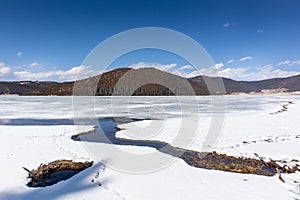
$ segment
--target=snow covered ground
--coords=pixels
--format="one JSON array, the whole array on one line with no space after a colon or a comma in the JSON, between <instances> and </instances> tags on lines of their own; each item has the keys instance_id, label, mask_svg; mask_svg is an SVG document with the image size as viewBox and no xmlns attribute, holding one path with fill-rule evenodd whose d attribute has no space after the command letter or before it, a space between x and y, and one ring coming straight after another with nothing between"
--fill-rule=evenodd
<instances>
[{"instance_id":1,"label":"snow covered ground","mask_svg":"<svg viewBox=\"0 0 300 200\"><path fill-rule=\"evenodd\" d=\"M114 158L103 158L103 162L97 160L94 166L78 174L67 180L46 188L28 188L25 184L27 172L23 170L22 166L32 169L37 168L39 164L59 159L88 160L93 160L93 155L89 154L85 142L71 140L71 135L93 129L93 125L73 125L71 120L73 116L71 97L30 97L0 96L0 105L3 109L0 113L0 164L0 199L126 199L194 199L198 198L209 199L300 199L299 173L287 175L283 175L284 183L277 177L268 177L207 170L194 168L179 159L171 165L153 173L134 174L117 171L104 164L110 162L105 160ZM226 96L225 120L215 144L211 149L221 153L240 156L257 157L256 153L265 159L270 158L290 162L294 159L300 160L300 153L298 149L300 144L300 96L294 95L245 95L241 96ZM209 127L215 113L212 113L211 97L201 97L193 98L185 97L184 102L186 109L183 115L175 97L132 97L124 109L120 103L118 108L112 111L109 97L97 97L93 114L99 117L113 116L118 117L155 118L155 120L147 120L118 125L122 130L117 132L117 137L148 140L157 140L172 143L180 130L182 118L192 124L196 123L197 129L189 149L201 150L207 134L209 134ZM157 151L149 147L117 146L121 150L135 154L148 154ZM290 101L287 111L276 114L270 114L279 110ZM171 156L161 153L161 158L166 160ZM92 111L87 110L85 115L89 115Z\"/></svg>"}]
</instances>

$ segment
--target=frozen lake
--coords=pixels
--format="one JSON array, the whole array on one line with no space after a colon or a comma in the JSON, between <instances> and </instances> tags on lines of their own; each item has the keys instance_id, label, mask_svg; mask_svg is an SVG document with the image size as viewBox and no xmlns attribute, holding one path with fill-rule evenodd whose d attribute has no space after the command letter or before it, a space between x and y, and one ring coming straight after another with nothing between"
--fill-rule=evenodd
<instances>
[{"instance_id":1,"label":"frozen lake","mask_svg":"<svg viewBox=\"0 0 300 200\"><path fill-rule=\"evenodd\" d=\"M248 95L217 97L200 96L194 97L117 97L113 99L109 97L83 97L75 100L71 97L38 97L0 96L0 133L1 137L0 146L0 162L5 164L0 172L0 199L94 199L100 197L104 199L139 199L143 197L147 199L194 199L200 196L209 199L300 199L300 173L282 175L285 183L279 180L277 175L273 177L266 177L254 175L233 173L195 168L188 165L180 159L171 163L167 163L173 157L161 153L154 148L142 146L92 143L103 149L97 160L86 144L89 142L71 140L71 135L93 130L94 118L107 133L113 131L117 138L140 140L155 140L168 143L180 148L182 144L175 141L177 137L184 140L192 132L191 143L182 147L192 150L201 151L213 118L220 115L223 119L220 129L220 133L211 150L230 155L266 159L273 159L292 164L299 163L300 155L299 147L300 143L300 96L283 94L284 95ZM93 167L67 180L46 188L31 189L24 186L27 175L22 166L32 169L37 167L42 163L46 163L57 159L92 160L96 162ZM139 157L146 157L153 154L159 154L158 165L159 170L149 173L142 173L138 175L124 172L124 163L131 163L122 156L128 154ZM120 130L112 130L116 124L112 123L114 117L118 117L122 122L117 124ZM124 118L139 118L143 120L124 123ZM74 120L82 121L89 126L74 126ZM284 112L277 112L283 109L286 104L288 109ZM140 166L141 162L131 162ZM150 166L147 160L146 166Z\"/></svg>"},{"instance_id":2,"label":"frozen lake","mask_svg":"<svg viewBox=\"0 0 300 200\"><path fill-rule=\"evenodd\" d=\"M73 106L73 97L56 97L6 96L0 96L0 106L2 111L0 113L0 125L11 124L10 120L15 119L23 119L24 125L30 123L29 119L52 120L58 122L57 119L64 119L63 124L71 124L73 118L80 117L94 116L98 118L109 117L116 117L139 118L143 119L148 118L153 118L162 119L184 117L194 114L202 116L210 116L214 113L218 112L226 115L231 114L241 114L253 111L276 108L279 105L287 101L300 99L300 96L280 95L272 95L252 96L247 95L243 96L237 96L215 97L204 96L190 97L174 97L170 96L156 97L151 96L143 97L137 96L128 98L124 97L82 97L81 107L80 116L74 115ZM215 109L214 99L218 100L217 104L222 104L219 109ZM76 99L80 99L81 97L75 97ZM17 122L20 126L21 121Z\"/></svg>"}]
</instances>

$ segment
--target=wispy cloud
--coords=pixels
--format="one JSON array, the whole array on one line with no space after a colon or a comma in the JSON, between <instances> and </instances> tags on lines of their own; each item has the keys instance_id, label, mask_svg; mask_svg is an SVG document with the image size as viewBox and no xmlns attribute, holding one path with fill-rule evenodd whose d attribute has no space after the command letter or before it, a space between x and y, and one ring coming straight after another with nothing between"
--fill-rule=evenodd
<instances>
[{"instance_id":1,"label":"wispy cloud","mask_svg":"<svg viewBox=\"0 0 300 200\"><path fill-rule=\"evenodd\" d=\"M230 26L230 24L231 23L227 22L223 24L224 29L225 28Z\"/></svg>"},{"instance_id":2,"label":"wispy cloud","mask_svg":"<svg viewBox=\"0 0 300 200\"><path fill-rule=\"evenodd\" d=\"M20 50L19 53L18 51L16 55L19 57L23 56L22 55L22 52Z\"/></svg>"},{"instance_id":3,"label":"wispy cloud","mask_svg":"<svg viewBox=\"0 0 300 200\"><path fill-rule=\"evenodd\" d=\"M136 69L141 68L147 68L151 67L177 75L184 77L189 78L200 75L213 76L224 77L233 79L238 80L246 80L250 81L257 80L286 77L300 74L300 72L294 71L288 71L276 68L271 65L267 65L262 67L257 67L256 70L253 66L251 67L231 67L225 66L225 64L221 62L214 65L214 66L207 68L203 68L197 69L190 65L179 66L175 63L167 64L150 63L139 62L128 67ZM0 77L13 77L19 80L61 80L65 81L82 79L102 73L102 72L93 70L88 66L81 65L79 66L75 66L67 70L54 70L42 72L34 72L29 69L16 71L12 72L12 68L8 66L4 63L0 61ZM298 63L295 61L282 61L281 65L286 65Z\"/></svg>"},{"instance_id":4,"label":"wispy cloud","mask_svg":"<svg viewBox=\"0 0 300 200\"><path fill-rule=\"evenodd\" d=\"M224 64L222 63L218 63L214 65L213 68L217 70L222 69L220 68L224 67Z\"/></svg>"},{"instance_id":5,"label":"wispy cloud","mask_svg":"<svg viewBox=\"0 0 300 200\"><path fill-rule=\"evenodd\" d=\"M163 71L167 71L171 70L171 69L176 67L178 65L175 63L169 64L165 64L149 63L140 62L132 65L128 67L131 68L135 69L142 68L155 68Z\"/></svg>"},{"instance_id":6,"label":"wispy cloud","mask_svg":"<svg viewBox=\"0 0 300 200\"><path fill-rule=\"evenodd\" d=\"M218 73L215 72L221 71L224 66L224 64L222 63L218 63L213 66L209 68L201 68L198 70L196 70L196 69L190 72L183 71L179 70L175 70L171 72L171 73L187 78L189 78L200 75L214 76Z\"/></svg>"},{"instance_id":7,"label":"wispy cloud","mask_svg":"<svg viewBox=\"0 0 300 200\"><path fill-rule=\"evenodd\" d=\"M0 77L2 77L10 73L11 70L10 67L8 67L5 63L1 62L0 63Z\"/></svg>"},{"instance_id":8,"label":"wispy cloud","mask_svg":"<svg viewBox=\"0 0 300 200\"><path fill-rule=\"evenodd\" d=\"M250 80L260 80L274 78L280 78L287 77L291 76L298 75L300 74L300 72L294 71L287 71L279 69L275 69L272 65L267 65L257 69L257 71L249 73L246 73L244 77L242 77L242 78Z\"/></svg>"},{"instance_id":9,"label":"wispy cloud","mask_svg":"<svg viewBox=\"0 0 300 200\"><path fill-rule=\"evenodd\" d=\"M194 69L193 66L189 65L185 65L181 67L177 69L177 70L181 71Z\"/></svg>"},{"instance_id":10,"label":"wispy cloud","mask_svg":"<svg viewBox=\"0 0 300 200\"><path fill-rule=\"evenodd\" d=\"M288 65L292 62L288 60L285 61L282 61L277 64L278 66L287 65Z\"/></svg>"},{"instance_id":11,"label":"wispy cloud","mask_svg":"<svg viewBox=\"0 0 300 200\"><path fill-rule=\"evenodd\" d=\"M292 61L289 65L289 66L300 65L300 60L296 60L298 61Z\"/></svg>"},{"instance_id":12,"label":"wispy cloud","mask_svg":"<svg viewBox=\"0 0 300 200\"><path fill-rule=\"evenodd\" d=\"M230 64L234 62L234 60L232 59L230 60L228 60L227 63Z\"/></svg>"},{"instance_id":13,"label":"wispy cloud","mask_svg":"<svg viewBox=\"0 0 300 200\"><path fill-rule=\"evenodd\" d=\"M300 72L294 71L285 71L280 69L276 69L271 65L267 65L262 67L258 67L255 71L251 70L254 67L239 67L235 68L225 67L222 62L217 64L209 68L205 68L193 71L188 73L181 71L177 71L171 72L177 75L189 78L201 75L203 75L215 77L223 77L232 79L237 80L242 80L251 81L267 79L274 78L279 78L292 76L300 74Z\"/></svg>"},{"instance_id":14,"label":"wispy cloud","mask_svg":"<svg viewBox=\"0 0 300 200\"><path fill-rule=\"evenodd\" d=\"M254 59L250 56L245 56L247 57L240 58L239 61L242 62L249 60L253 60Z\"/></svg>"},{"instance_id":15,"label":"wispy cloud","mask_svg":"<svg viewBox=\"0 0 300 200\"><path fill-rule=\"evenodd\" d=\"M264 33L264 30L263 29L259 29L258 28L257 33Z\"/></svg>"},{"instance_id":16,"label":"wispy cloud","mask_svg":"<svg viewBox=\"0 0 300 200\"><path fill-rule=\"evenodd\" d=\"M30 67L34 67L39 66L39 63L35 62L33 63L32 64L31 62Z\"/></svg>"},{"instance_id":17,"label":"wispy cloud","mask_svg":"<svg viewBox=\"0 0 300 200\"><path fill-rule=\"evenodd\" d=\"M286 61L282 61L277 64L279 66L288 65L286 66L291 66L300 65L300 60L291 61L289 60L284 60Z\"/></svg>"},{"instance_id":18,"label":"wispy cloud","mask_svg":"<svg viewBox=\"0 0 300 200\"><path fill-rule=\"evenodd\" d=\"M224 63L220 62L211 67L207 68L203 68L197 69L190 65L186 65L179 67L176 63L170 64L155 64L139 63L129 66L135 68L135 69L139 68L152 67L180 76L187 78L195 77L196 76L203 75L216 77L223 77L230 78L236 80L246 80L251 81L267 79L272 78L278 78L291 76L300 74L300 72L294 71L287 71L275 68L271 65L267 65L262 67L258 67L253 71L254 67L239 67L235 68L231 67L225 67ZM242 60L250 60L249 56Z\"/></svg>"},{"instance_id":19,"label":"wispy cloud","mask_svg":"<svg viewBox=\"0 0 300 200\"><path fill-rule=\"evenodd\" d=\"M71 68L71 69L65 71L63 70L58 70L43 72L32 72L27 70L21 71L16 71L15 70L14 75L20 79L24 80L25 79L34 79L38 80L50 78L56 78L56 77L61 80L75 80L90 77L88 76L92 76L97 75L97 72L90 70L90 67L89 66L79 65L81 66L76 66Z\"/></svg>"}]
</instances>

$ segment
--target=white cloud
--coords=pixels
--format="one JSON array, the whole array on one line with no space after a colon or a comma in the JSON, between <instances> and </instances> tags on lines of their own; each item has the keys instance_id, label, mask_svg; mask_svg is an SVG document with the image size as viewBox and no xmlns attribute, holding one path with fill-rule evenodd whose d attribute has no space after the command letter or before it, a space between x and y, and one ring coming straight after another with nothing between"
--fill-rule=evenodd
<instances>
[{"instance_id":1,"label":"white cloud","mask_svg":"<svg viewBox=\"0 0 300 200\"><path fill-rule=\"evenodd\" d=\"M276 65L280 66L285 65L291 66L300 65L300 60L292 61L287 60L285 61L280 62Z\"/></svg>"},{"instance_id":2,"label":"white cloud","mask_svg":"<svg viewBox=\"0 0 300 200\"><path fill-rule=\"evenodd\" d=\"M189 72L196 70L195 69L193 66L189 65L184 65L180 67L176 67L179 66L175 63L167 64L149 63L140 62L127 67L135 69L144 68L154 68L159 70L168 72L179 76L183 76L183 75L187 74L187 70Z\"/></svg>"},{"instance_id":3,"label":"white cloud","mask_svg":"<svg viewBox=\"0 0 300 200\"><path fill-rule=\"evenodd\" d=\"M223 28L224 26L225 28L230 26L230 23L229 22L225 22L227 23L223 24Z\"/></svg>"},{"instance_id":4,"label":"white cloud","mask_svg":"<svg viewBox=\"0 0 300 200\"><path fill-rule=\"evenodd\" d=\"M258 80L274 78L279 78L292 76L300 74L300 72L294 71L285 71L280 69L276 69L271 65L267 65L260 68L255 72L254 72L247 74L246 78L252 80Z\"/></svg>"},{"instance_id":5,"label":"white cloud","mask_svg":"<svg viewBox=\"0 0 300 200\"><path fill-rule=\"evenodd\" d=\"M258 28L257 33L264 33L264 30L260 29L259 30Z\"/></svg>"},{"instance_id":6,"label":"white cloud","mask_svg":"<svg viewBox=\"0 0 300 200\"><path fill-rule=\"evenodd\" d=\"M2 62L0 62L0 77L2 77L10 73L11 70L10 67L6 66L6 64Z\"/></svg>"},{"instance_id":7,"label":"white cloud","mask_svg":"<svg viewBox=\"0 0 300 200\"><path fill-rule=\"evenodd\" d=\"M200 75L215 76L216 76L216 72L221 70L224 66L224 64L222 63L218 63L213 66L209 68L201 68L198 70L194 70L191 72L187 72L180 70L175 70L170 73L177 75L184 77L189 78Z\"/></svg>"},{"instance_id":8,"label":"white cloud","mask_svg":"<svg viewBox=\"0 0 300 200\"><path fill-rule=\"evenodd\" d=\"M30 67L35 67L39 65L39 63L35 62L33 63L32 64L31 62Z\"/></svg>"},{"instance_id":9,"label":"white cloud","mask_svg":"<svg viewBox=\"0 0 300 200\"><path fill-rule=\"evenodd\" d=\"M199 71L194 71L190 73L184 75L184 77L190 78L195 76L202 75L216 77L216 76L221 77L229 77L229 75L233 75L239 72L245 70L243 69L235 70L232 68L223 68L223 66L216 64L218 65L212 66L214 67L199 69Z\"/></svg>"},{"instance_id":10,"label":"white cloud","mask_svg":"<svg viewBox=\"0 0 300 200\"><path fill-rule=\"evenodd\" d=\"M249 60L253 60L254 59L250 56L245 56L247 57L240 58L239 61L241 62Z\"/></svg>"},{"instance_id":11,"label":"white cloud","mask_svg":"<svg viewBox=\"0 0 300 200\"><path fill-rule=\"evenodd\" d=\"M142 68L150 68L150 67L165 71L184 77L189 78L200 75L224 77L229 78L236 80L246 80L250 81L274 78L286 77L300 74L300 72L294 71L287 71L275 68L271 65L267 65L254 70L253 71L254 67L236 67L238 68L227 67L222 63L218 63L211 67L207 68L200 68L199 70L195 70L194 66L188 65L179 66L175 63L169 64L159 64L155 63L149 64L142 62L128 66L135 69ZM45 72L34 72L27 70L20 71L16 71L13 73L15 77L24 80L34 80L57 79L66 81L67 80L76 80L99 74L102 72L92 70L89 66L75 66L68 70L53 70ZM0 62L0 76L4 76L5 74L10 73L10 68L5 65L6 64ZM295 62L293 61L288 64Z\"/></svg>"},{"instance_id":12,"label":"white cloud","mask_svg":"<svg viewBox=\"0 0 300 200\"><path fill-rule=\"evenodd\" d=\"M182 71L187 70L194 69L194 67L190 65L185 65L181 67L176 70Z\"/></svg>"},{"instance_id":13,"label":"white cloud","mask_svg":"<svg viewBox=\"0 0 300 200\"><path fill-rule=\"evenodd\" d=\"M64 71L62 70L57 70L45 72L32 72L27 70L23 71L15 71L14 74L17 77L24 80L25 79L38 79L36 80L43 79L52 78L56 77L61 80L76 80L89 77L89 76L93 76L98 74L98 73L94 71L89 69L91 67L87 66L81 65L80 66L76 66L72 68L69 70Z\"/></svg>"},{"instance_id":14,"label":"white cloud","mask_svg":"<svg viewBox=\"0 0 300 200\"><path fill-rule=\"evenodd\" d=\"M17 52L17 56L20 57L22 56L22 52Z\"/></svg>"},{"instance_id":15,"label":"white cloud","mask_svg":"<svg viewBox=\"0 0 300 200\"><path fill-rule=\"evenodd\" d=\"M298 61L294 61L288 66L300 65L300 60L296 60Z\"/></svg>"},{"instance_id":16,"label":"white cloud","mask_svg":"<svg viewBox=\"0 0 300 200\"><path fill-rule=\"evenodd\" d=\"M287 60L286 61L282 61L277 64L278 66L287 65L291 63L291 61Z\"/></svg>"},{"instance_id":17,"label":"white cloud","mask_svg":"<svg viewBox=\"0 0 300 200\"><path fill-rule=\"evenodd\" d=\"M300 74L300 72L294 71L285 71L280 69L276 69L271 65L267 65L256 69L255 71L251 70L254 67L248 67L228 68L224 67L223 63L219 63L209 68L205 68L193 71L188 73L181 71L175 71L171 73L184 77L189 78L201 75L203 75L215 77L221 77L230 78L236 80L242 80L251 81L267 79L274 78L279 78L292 76Z\"/></svg>"},{"instance_id":18,"label":"white cloud","mask_svg":"<svg viewBox=\"0 0 300 200\"><path fill-rule=\"evenodd\" d=\"M223 66L224 68L224 64L222 63L218 63L214 65L214 69L218 70L222 68Z\"/></svg>"},{"instance_id":19,"label":"white cloud","mask_svg":"<svg viewBox=\"0 0 300 200\"><path fill-rule=\"evenodd\" d=\"M177 66L177 64L175 63L169 64L163 65L165 64L149 63L139 62L139 63L131 65L131 66L128 67L131 68L135 69L142 68L154 68L164 71L168 71Z\"/></svg>"},{"instance_id":20,"label":"white cloud","mask_svg":"<svg viewBox=\"0 0 300 200\"><path fill-rule=\"evenodd\" d=\"M232 59L230 60L228 60L227 63L230 64L234 62L234 60Z\"/></svg>"}]
</instances>

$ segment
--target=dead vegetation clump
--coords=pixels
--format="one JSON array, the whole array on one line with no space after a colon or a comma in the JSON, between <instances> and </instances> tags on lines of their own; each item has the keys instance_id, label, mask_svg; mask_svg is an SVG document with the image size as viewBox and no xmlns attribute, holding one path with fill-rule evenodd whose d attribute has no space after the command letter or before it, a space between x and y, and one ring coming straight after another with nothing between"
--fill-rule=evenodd
<instances>
[{"instance_id":1,"label":"dead vegetation clump","mask_svg":"<svg viewBox=\"0 0 300 200\"><path fill-rule=\"evenodd\" d=\"M75 162L71 160L59 160L51 162L48 164L41 164L37 169L29 170L27 168L23 167L29 174L28 177L28 181L27 185L30 187L43 187L52 185L60 181L65 180L85 169L92 166L93 162Z\"/></svg>"},{"instance_id":2,"label":"dead vegetation clump","mask_svg":"<svg viewBox=\"0 0 300 200\"><path fill-rule=\"evenodd\" d=\"M238 173L251 174L261 175L268 176L273 176L278 173L295 173L296 171L300 171L299 167L296 165L292 167L286 165L280 166L276 161L272 160L267 162L261 159L248 158L229 156L225 154L219 154L214 151L214 152L205 153L204 156L199 156L199 152L191 151L187 151L180 157L190 165L195 167L208 169L226 171Z\"/></svg>"}]
</instances>

